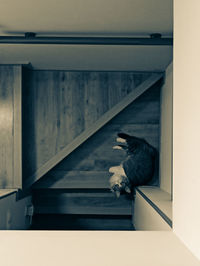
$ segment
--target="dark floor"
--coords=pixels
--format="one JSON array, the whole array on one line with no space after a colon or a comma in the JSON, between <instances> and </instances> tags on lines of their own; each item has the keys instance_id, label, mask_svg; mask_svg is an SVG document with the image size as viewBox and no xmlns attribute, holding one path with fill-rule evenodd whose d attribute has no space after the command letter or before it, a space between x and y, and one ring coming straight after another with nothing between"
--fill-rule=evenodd
<instances>
[{"instance_id":1,"label":"dark floor","mask_svg":"<svg viewBox=\"0 0 200 266\"><path fill-rule=\"evenodd\" d=\"M113 230L134 230L131 220L131 216L118 216L106 215L108 216L102 215L103 216L97 215L79 215L51 214L37 214L33 216L33 221L30 230Z\"/></svg>"}]
</instances>

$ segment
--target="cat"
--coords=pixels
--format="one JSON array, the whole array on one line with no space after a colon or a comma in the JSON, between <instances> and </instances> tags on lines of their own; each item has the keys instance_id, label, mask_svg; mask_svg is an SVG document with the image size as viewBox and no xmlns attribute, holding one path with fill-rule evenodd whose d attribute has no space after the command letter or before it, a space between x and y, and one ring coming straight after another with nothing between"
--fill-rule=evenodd
<instances>
[{"instance_id":1,"label":"cat","mask_svg":"<svg viewBox=\"0 0 200 266\"><path fill-rule=\"evenodd\" d=\"M126 160L122 162L119 166L110 167L109 172L113 174L110 179L110 185L111 191L115 193L118 198L122 192L131 193L136 186L149 185L156 185L158 181L158 173L156 172L158 165L158 153L156 149L152 146L144 139L133 136L123 133L118 133L117 142L123 143L113 147L115 149L121 149L127 151L127 156Z\"/></svg>"}]
</instances>

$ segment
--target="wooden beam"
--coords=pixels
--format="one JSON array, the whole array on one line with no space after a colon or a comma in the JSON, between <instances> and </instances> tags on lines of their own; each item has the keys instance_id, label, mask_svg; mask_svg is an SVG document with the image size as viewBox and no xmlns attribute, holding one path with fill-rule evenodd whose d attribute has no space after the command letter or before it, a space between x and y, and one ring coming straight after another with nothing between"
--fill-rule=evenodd
<instances>
[{"instance_id":1,"label":"wooden beam","mask_svg":"<svg viewBox=\"0 0 200 266\"><path fill-rule=\"evenodd\" d=\"M124 109L153 85L163 77L163 73L153 73L150 77L137 87L117 104L104 114L89 128L83 132L51 159L48 161L41 167L31 176L25 180L24 179L25 185L24 183L25 187L26 188L30 186L39 179L57 164L67 156L90 137L95 133L107 123L114 117Z\"/></svg>"}]
</instances>

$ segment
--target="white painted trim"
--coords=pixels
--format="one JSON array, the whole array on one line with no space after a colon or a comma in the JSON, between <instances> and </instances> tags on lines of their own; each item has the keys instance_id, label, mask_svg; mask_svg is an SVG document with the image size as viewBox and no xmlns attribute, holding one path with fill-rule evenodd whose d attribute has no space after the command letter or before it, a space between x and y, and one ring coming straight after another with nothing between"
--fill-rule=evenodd
<instances>
[{"instance_id":1,"label":"white painted trim","mask_svg":"<svg viewBox=\"0 0 200 266\"><path fill-rule=\"evenodd\" d=\"M41 167L31 176L27 180L23 181L25 182L25 188L30 186L39 179L57 164L67 156L90 137L95 133L101 128L115 116L128 106L131 103L159 80L163 77L163 73L153 73L150 77L137 87L120 102L113 107L99 118L92 126L83 132L51 159L48 161Z\"/></svg>"},{"instance_id":2,"label":"white painted trim","mask_svg":"<svg viewBox=\"0 0 200 266\"><path fill-rule=\"evenodd\" d=\"M139 192L139 193L155 210L172 228L172 202L170 193L168 193L158 187L154 186L142 186L135 189Z\"/></svg>"}]
</instances>

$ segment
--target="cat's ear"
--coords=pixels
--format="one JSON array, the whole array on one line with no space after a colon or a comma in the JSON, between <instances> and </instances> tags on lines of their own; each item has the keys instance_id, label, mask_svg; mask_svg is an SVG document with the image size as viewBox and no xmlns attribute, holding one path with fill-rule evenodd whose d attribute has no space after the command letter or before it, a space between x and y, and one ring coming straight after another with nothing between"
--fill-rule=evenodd
<instances>
[{"instance_id":1,"label":"cat's ear","mask_svg":"<svg viewBox=\"0 0 200 266\"><path fill-rule=\"evenodd\" d=\"M116 170L116 166L111 167L109 169L109 173L114 173L112 174L116 173L117 169Z\"/></svg>"},{"instance_id":2,"label":"cat's ear","mask_svg":"<svg viewBox=\"0 0 200 266\"><path fill-rule=\"evenodd\" d=\"M131 192L130 188L127 186L126 185L125 190L126 192L130 194Z\"/></svg>"},{"instance_id":3,"label":"cat's ear","mask_svg":"<svg viewBox=\"0 0 200 266\"><path fill-rule=\"evenodd\" d=\"M120 196L120 191L115 191L116 197L119 198Z\"/></svg>"},{"instance_id":4,"label":"cat's ear","mask_svg":"<svg viewBox=\"0 0 200 266\"><path fill-rule=\"evenodd\" d=\"M115 174L117 176L118 174L118 177L121 173L122 166L120 165L116 166L114 166L109 168L109 172Z\"/></svg>"}]
</instances>

